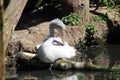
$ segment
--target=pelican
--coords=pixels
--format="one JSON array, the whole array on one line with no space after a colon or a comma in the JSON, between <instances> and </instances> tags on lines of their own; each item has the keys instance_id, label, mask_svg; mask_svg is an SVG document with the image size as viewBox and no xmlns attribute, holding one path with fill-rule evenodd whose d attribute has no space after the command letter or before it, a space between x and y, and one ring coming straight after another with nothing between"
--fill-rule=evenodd
<instances>
[{"instance_id":1,"label":"pelican","mask_svg":"<svg viewBox=\"0 0 120 80\"><path fill-rule=\"evenodd\" d=\"M64 41L64 33L65 27L64 23L59 19L57 18L55 19L50 22L49 29L49 37L40 45L39 46L37 53L38 54L38 58L42 61L46 63L53 63L57 60L63 58L68 59L72 58L76 55L75 51L76 53L76 49L68 44L68 43ZM54 30L56 29L59 33L60 35L61 33L61 39L60 37L56 37L54 36L55 34Z\"/></svg>"}]
</instances>

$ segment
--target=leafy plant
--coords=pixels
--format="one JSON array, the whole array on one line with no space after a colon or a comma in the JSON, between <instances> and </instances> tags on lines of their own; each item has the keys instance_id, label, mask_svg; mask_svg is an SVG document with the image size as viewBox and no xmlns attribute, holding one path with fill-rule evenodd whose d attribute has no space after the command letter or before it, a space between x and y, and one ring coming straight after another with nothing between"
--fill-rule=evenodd
<instances>
[{"instance_id":1,"label":"leafy plant","mask_svg":"<svg viewBox=\"0 0 120 80\"><path fill-rule=\"evenodd\" d=\"M97 33L97 27L95 25L91 24L88 24L84 26L85 32L86 32L85 43L86 46L90 46L94 44L96 44L95 36L94 35L96 31Z\"/></svg>"},{"instance_id":2,"label":"leafy plant","mask_svg":"<svg viewBox=\"0 0 120 80\"><path fill-rule=\"evenodd\" d=\"M84 80L84 76L82 75L78 75L78 80Z\"/></svg>"},{"instance_id":3,"label":"leafy plant","mask_svg":"<svg viewBox=\"0 0 120 80\"><path fill-rule=\"evenodd\" d=\"M107 20L107 18L101 15L96 16L92 17L92 20L96 22L100 22L105 23Z\"/></svg>"},{"instance_id":4,"label":"leafy plant","mask_svg":"<svg viewBox=\"0 0 120 80\"><path fill-rule=\"evenodd\" d=\"M88 33L95 34L93 33L97 32L97 29L95 25L91 24L88 24L84 26L85 31Z\"/></svg>"},{"instance_id":5,"label":"leafy plant","mask_svg":"<svg viewBox=\"0 0 120 80\"><path fill-rule=\"evenodd\" d=\"M108 8L112 7L110 8L120 8L120 0L90 0L91 5L92 4L94 4L98 5L99 3L99 7L102 6L107 6Z\"/></svg>"},{"instance_id":6,"label":"leafy plant","mask_svg":"<svg viewBox=\"0 0 120 80\"><path fill-rule=\"evenodd\" d=\"M120 13L116 13L116 15L115 13L116 17L120 17Z\"/></svg>"},{"instance_id":7,"label":"leafy plant","mask_svg":"<svg viewBox=\"0 0 120 80\"><path fill-rule=\"evenodd\" d=\"M107 5L108 7L119 8L120 6L120 1L118 0L108 0L105 2L109 5Z\"/></svg>"},{"instance_id":8,"label":"leafy plant","mask_svg":"<svg viewBox=\"0 0 120 80\"><path fill-rule=\"evenodd\" d=\"M78 25L80 22L81 16L78 14L74 13L70 13L69 15L62 18L62 21L67 25L72 25L70 26Z\"/></svg>"},{"instance_id":9,"label":"leafy plant","mask_svg":"<svg viewBox=\"0 0 120 80\"><path fill-rule=\"evenodd\" d=\"M108 5L108 0L103 0L103 3L101 4L105 5ZM102 0L98 0L101 1L102 1Z\"/></svg>"}]
</instances>

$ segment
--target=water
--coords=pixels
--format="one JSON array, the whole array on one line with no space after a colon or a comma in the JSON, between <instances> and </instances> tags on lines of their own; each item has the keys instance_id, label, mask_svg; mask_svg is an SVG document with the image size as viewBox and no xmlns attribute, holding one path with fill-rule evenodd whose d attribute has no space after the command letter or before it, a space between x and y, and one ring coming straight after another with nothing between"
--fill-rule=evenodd
<instances>
[{"instance_id":1,"label":"water","mask_svg":"<svg viewBox=\"0 0 120 80\"><path fill-rule=\"evenodd\" d=\"M115 69L119 69L116 71L88 71L77 70L67 71L63 71L51 70L45 69L47 70L40 70L24 71L14 71L14 69L10 75L11 78L7 79L8 80L120 80L120 69L119 71L120 67L120 45L109 45L104 47L97 46L89 48L88 47L85 51L84 49L85 53L85 54L81 55L83 56L81 57L76 58L79 60L84 60L89 58L92 59L93 63L103 67ZM13 75L13 79L12 77ZM83 58L85 59L82 59Z\"/></svg>"},{"instance_id":2,"label":"water","mask_svg":"<svg viewBox=\"0 0 120 80\"><path fill-rule=\"evenodd\" d=\"M86 71L86 72L78 70L76 71L55 71L51 70L53 71L47 70L41 70L37 71L34 71L20 72L17 73L18 76L16 78L12 78L8 80L120 80L120 72L90 72Z\"/></svg>"}]
</instances>

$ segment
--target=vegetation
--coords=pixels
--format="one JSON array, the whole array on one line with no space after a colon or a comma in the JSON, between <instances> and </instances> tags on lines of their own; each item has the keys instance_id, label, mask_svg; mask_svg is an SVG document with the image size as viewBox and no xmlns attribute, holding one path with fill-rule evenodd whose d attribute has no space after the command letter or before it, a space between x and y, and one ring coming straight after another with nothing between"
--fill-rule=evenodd
<instances>
[{"instance_id":1,"label":"vegetation","mask_svg":"<svg viewBox=\"0 0 120 80\"><path fill-rule=\"evenodd\" d=\"M84 80L84 76L80 75L78 75L78 80Z\"/></svg>"},{"instance_id":2,"label":"vegetation","mask_svg":"<svg viewBox=\"0 0 120 80\"><path fill-rule=\"evenodd\" d=\"M97 28L94 24L88 23L90 24L86 24L84 27L84 29L86 33L84 41L78 41L75 46L76 48L77 49L81 51L81 49L85 49L86 46L90 46L94 44L96 44L95 36L93 35L97 32ZM80 43L80 44L79 45L79 43Z\"/></svg>"},{"instance_id":3,"label":"vegetation","mask_svg":"<svg viewBox=\"0 0 120 80\"><path fill-rule=\"evenodd\" d=\"M120 17L120 13L116 13L115 15L116 17Z\"/></svg>"},{"instance_id":4,"label":"vegetation","mask_svg":"<svg viewBox=\"0 0 120 80\"><path fill-rule=\"evenodd\" d=\"M103 0L105 4L109 7L118 8L120 8L120 1L118 0L109 0L111 1L107 0Z\"/></svg>"},{"instance_id":5,"label":"vegetation","mask_svg":"<svg viewBox=\"0 0 120 80\"><path fill-rule=\"evenodd\" d=\"M94 35L96 31L97 33L97 27L93 24L87 24L87 26L86 24L84 28L86 32L85 43L86 46L91 46L91 45L96 43Z\"/></svg>"},{"instance_id":6,"label":"vegetation","mask_svg":"<svg viewBox=\"0 0 120 80\"><path fill-rule=\"evenodd\" d=\"M120 8L120 0L91 0L89 1L93 4L100 4L101 6L105 6L115 8Z\"/></svg>"},{"instance_id":7,"label":"vegetation","mask_svg":"<svg viewBox=\"0 0 120 80\"><path fill-rule=\"evenodd\" d=\"M86 24L84 28L87 33L91 33L94 34L97 30L96 26L93 24L87 24L87 26Z\"/></svg>"},{"instance_id":8,"label":"vegetation","mask_svg":"<svg viewBox=\"0 0 120 80\"><path fill-rule=\"evenodd\" d=\"M105 23L107 20L107 18L101 15L98 15L93 17L92 16L92 20L96 22L100 22Z\"/></svg>"},{"instance_id":9,"label":"vegetation","mask_svg":"<svg viewBox=\"0 0 120 80\"><path fill-rule=\"evenodd\" d=\"M62 18L62 21L67 25L68 25L72 26L77 25L80 23L81 16L78 14L74 13L70 13L69 15Z\"/></svg>"},{"instance_id":10,"label":"vegetation","mask_svg":"<svg viewBox=\"0 0 120 80\"><path fill-rule=\"evenodd\" d=\"M100 76L96 79L99 80L120 80L120 72L112 71L113 72L109 72L106 74L107 73L100 74L102 73L97 73L99 74L96 74ZM104 74L104 78L103 76Z\"/></svg>"}]
</instances>

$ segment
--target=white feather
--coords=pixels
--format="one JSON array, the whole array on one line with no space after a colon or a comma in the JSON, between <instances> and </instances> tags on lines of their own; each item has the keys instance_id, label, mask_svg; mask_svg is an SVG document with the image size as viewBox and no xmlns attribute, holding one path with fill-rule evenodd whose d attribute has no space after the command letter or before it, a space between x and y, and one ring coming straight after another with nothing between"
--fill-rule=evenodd
<instances>
[{"instance_id":1,"label":"white feather","mask_svg":"<svg viewBox=\"0 0 120 80\"><path fill-rule=\"evenodd\" d=\"M74 47L73 47L69 45L68 44L66 41L64 46L63 46L56 43L56 44L55 46L52 42L55 40L59 42L62 42L61 38L52 38L54 37L48 39L42 44L41 45L38 50L38 57L43 61L47 63L52 63L58 59L61 58L69 58L67 59L74 57L76 53L75 54L76 50Z\"/></svg>"}]
</instances>

